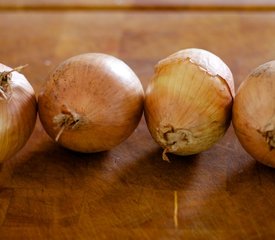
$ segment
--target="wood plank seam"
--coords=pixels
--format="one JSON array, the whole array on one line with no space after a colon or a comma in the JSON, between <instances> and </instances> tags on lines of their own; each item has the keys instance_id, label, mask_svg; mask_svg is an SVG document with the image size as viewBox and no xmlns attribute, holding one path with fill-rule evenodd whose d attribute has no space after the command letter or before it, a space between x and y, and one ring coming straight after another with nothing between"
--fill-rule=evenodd
<instances>
[{"instance_id":1,"label":"wood plank seam","mask_svg":"<svg viewBox=\"0 0 275 240\"><path fill-rule=\"evenodd\" d=\"M251 12L249 11L256 12L275 11L275 5L264 6L262 5L248 5L244 6L238 5L225 5L221 6L215 5L182 5L178 6L170 5L163 5L159 6L155 5L107 5L103 6L91 5L61 5L55 4L57 5L47 5L43 6L39 5L6 5L0 6L0 12L11 11L240 11Z\"/></svg>"}]
</instances>

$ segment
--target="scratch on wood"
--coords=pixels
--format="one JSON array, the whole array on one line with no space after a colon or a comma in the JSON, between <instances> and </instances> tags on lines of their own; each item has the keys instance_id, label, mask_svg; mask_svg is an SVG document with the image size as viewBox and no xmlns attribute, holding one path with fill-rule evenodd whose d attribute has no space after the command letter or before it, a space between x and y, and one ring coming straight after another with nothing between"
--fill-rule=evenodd
<instances>
[{"instance_id":1,"label":"scratch on wood","mask_svg":"<svg viewBox=\"0 0 275 240\"><path fill-rule=\"evenodd\" d=\"M177 191L174 191L174 224L175 228L178 228L178 200Z\"/></svg>"}]
</instances>

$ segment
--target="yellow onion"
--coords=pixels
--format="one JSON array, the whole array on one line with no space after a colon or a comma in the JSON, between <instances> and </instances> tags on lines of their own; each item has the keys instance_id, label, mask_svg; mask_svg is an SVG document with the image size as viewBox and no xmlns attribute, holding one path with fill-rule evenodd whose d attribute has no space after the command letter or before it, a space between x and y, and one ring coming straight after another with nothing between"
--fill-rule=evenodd
<instances>
[{"instance_id":1,"label":"yellow onion","mask_svg":"<svg viewBox=\"0 0 275 240\"><path fill-rule=\"evenodd\" d=\"M111 149L126 139L134 130L137 126L142 115L143 109L144 94L142 86L136 74L122 61L112 56L98 53L87 53L70 58L62 63L51 73L46 82L45 86L38 99L39 116L44 128L51 138L64 147L75 151L84 152L97 152Z\"/></svg>"},{"instance_id":2,"label":"yellow onion","mask_svg":"<svg viewBox=\"0 0 275 240\"><path fill-rule=\"evenodd\" d=\"M10 158L20 150L25 145L33 130L35 125L37 112L37 104L34 90L26 78L16 70L20 71L20 67L17 69L12 69L0 63L0 163Z\"/></svg>"},{"instance_id":3,"label":"yellow onion","mask_svg":"<svg viewBox=\"0 0 275 240\"><path fill-rule=\"evenodd\" d=\"M237 137L244 148L252 157L265 164L272 167L275 167L275 61L271 61L259 66L255 69L251 73L240 86L237 93L233 107L233 124Z\"/></svg>"},{"instance_id":4,"label":"yellow onion","mask_svg":"<svg viewBox=\"0 0 275 240\"><path fill-rule=\"evenodd\" d=\"M206 50L191 48L177 52L160 61L155 68L155 73L147 88L145 98L145 117L150 133L155 140L164 150L163 159L168 160L166 154L167 152L179 155L192 155L203 151L209 148L215 143L224 135L230 124L231 120L231 110L233 102L234 92L234 83L232 74L229 68L220 58Z\"/></svg>"}]
</instances>

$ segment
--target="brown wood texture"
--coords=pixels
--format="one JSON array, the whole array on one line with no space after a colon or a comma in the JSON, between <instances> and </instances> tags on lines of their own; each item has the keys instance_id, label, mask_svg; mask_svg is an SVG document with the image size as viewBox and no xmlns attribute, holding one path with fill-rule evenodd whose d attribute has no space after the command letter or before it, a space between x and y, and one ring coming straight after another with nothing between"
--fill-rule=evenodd
<instances>
[{"instance_id":1,"label":"brown wood texture","mask_svg":"<svg viewBox=\"0 0 275 240\"><path fill-rule=\"evenodd\" d=\"M82 154L69 151L58 146L47 136L38 121L33 134L24 148L14 157L3 164L0 174L0 239L10 240L25 239L195 239L275 239L275 170L258 163L242 149L231 127L223 139L212 148L198 155L186 157L170 156L171 163L161 160L161 150L152 139L143 118L136 131L124 142L111 151L93 154ZM275 12L201 12L197 11L181 12L144 12L140 11L60 12L11 12L0 12L0 44L0 62L13 67L27 63L30 66L23 71L38 94L48 73L60 62L71 56L86 52L102 52L114 55L122 59L131 66L140 78L145 89L153 72L153 68L157 61L180 49L191 47L203 48L212 51L223 59L232 70L237 88L253 67L275 58Z\"/></svg>"}]
</instances>

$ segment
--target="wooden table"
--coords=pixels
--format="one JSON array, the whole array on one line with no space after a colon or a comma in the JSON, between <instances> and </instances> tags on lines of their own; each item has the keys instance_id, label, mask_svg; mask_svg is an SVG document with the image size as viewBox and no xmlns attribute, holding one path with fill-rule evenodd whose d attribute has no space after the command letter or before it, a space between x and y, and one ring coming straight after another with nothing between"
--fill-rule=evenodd
<instances>
[{"instance_id":1,"label":"wooden table","mask_svg":"<svg viewBox=\"0 0 275 240\"><path fill-rule=\"evenodd\" d=\"M108 152L89 154L74 153L57 146L44 132L39 121L27 145L14 157L4 164L0 173L0 239L10 240L25 239L171 239L275 239L275 170L258 163L242 149L231 126L223 139L212 148L198 155L187 157L171 156L171 163L161 160L161 150L152 139L143 118L136 130L125 142ZM13 67L27 63L30 66L23 71L38 94L43 85L47 74L60 62L71 56L86 52L104 52L121 58L131 66L140 78L145 89L157 61L180 49L191 47L203 48L214 52L226 62L234 74L236 87L238 87L248 73L258 65L275 58L275 22L274 1L223 1L208 1L209 5L204 1L186 1L184 5L179 1L151 1L151 5L145 1L107 1L101 5L101 1L61 1L57 4L53 1L14 1L2 0L0 6L0 62Z\"/></svg>"}]
</instances>

